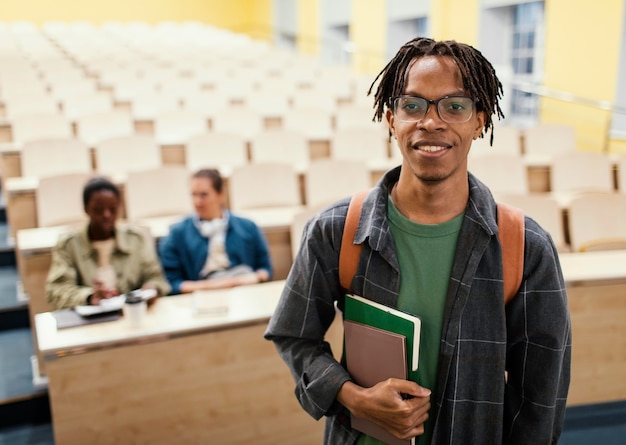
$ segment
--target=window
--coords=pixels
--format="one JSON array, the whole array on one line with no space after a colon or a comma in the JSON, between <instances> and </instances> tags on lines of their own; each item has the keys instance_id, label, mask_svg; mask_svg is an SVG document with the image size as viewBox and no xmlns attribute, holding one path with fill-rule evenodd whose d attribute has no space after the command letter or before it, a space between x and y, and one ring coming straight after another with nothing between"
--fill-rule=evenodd
<instances>
[{"instance_id":1,"label":"window","mask_svg":"<svg viewBox=\"0 0 626 445\"><path fill-rule=\"evenodd\" d=\"M512 65L514 82L519 84L534 83L540 78L542 71L543 36L544 8L543 1L514 5L513 15L511 65ZM518 118L536 118L538 113L538 96L521 87L512 87L512 116Z\"/></svg>"}]
</instances>

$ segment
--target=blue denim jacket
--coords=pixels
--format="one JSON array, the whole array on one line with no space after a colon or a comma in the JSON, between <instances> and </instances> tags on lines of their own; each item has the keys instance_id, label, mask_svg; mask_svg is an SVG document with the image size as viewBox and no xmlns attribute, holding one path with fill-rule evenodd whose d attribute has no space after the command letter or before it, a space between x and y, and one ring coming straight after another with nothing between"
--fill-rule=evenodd
<instances>
[{"instance_id":1,"label":"blue denim jacket","mask_svg":"<svg viewBox=\"0 0 626 445\"><path fill-rule=\"evenodd\" d=\"M199 279L199 275L205 264L208 253L209 240L201 235L194 222L194 217L190 216L171 227L168 235L159 241L159 254L165 275L172 288L172 294L180 293L180 286L183 281L194 281ZM245 265L249 266L255 271L263 269L272 275L271 261L268 246L263 234L257 225L249 219L229 214L225 243L226 252L231 266Z\"/></svg>"},{"instance_id":2,"label":"blue denim jacket","mask_svg":"<svg viewBox=\"0 0 626 445\"><path fill-rule=\"evenodd\" d=\"M436 418L432 444L554 444L561 434L570 377L571 331L565 286L556 250L549 234L530 218L525 219L525 260L522 284L515 298L505 307L503 299L502 260L500 244L497 237L496 204L489 190L470 174L469 178L470 194L458 242L448 290L441 341L437 390L432 396L430 416ZM288 277L278 305L265 334L266 338L273 341L296 381L296 395L303 408L316 419L326 416L325 444L354 444L359 434L350 427L349 413L335 400L338 389L351 377L335 359L324 336L335 315L334 303L343 310L344 297L338 276L338 255L349 200L345 199L330 206L311 220L305 228L300 250ZM386 305L396 306L400 281L398 262L386 215L387 194L400 175L398 168L387 173L365 200L354 243L365 243L350 291Z\"/></svg>"}]
</instances>

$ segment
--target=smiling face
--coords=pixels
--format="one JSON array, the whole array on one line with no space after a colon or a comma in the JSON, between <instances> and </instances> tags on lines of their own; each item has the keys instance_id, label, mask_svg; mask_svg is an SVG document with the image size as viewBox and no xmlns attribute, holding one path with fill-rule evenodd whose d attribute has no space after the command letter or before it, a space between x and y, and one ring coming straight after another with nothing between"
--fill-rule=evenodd
<instances>
[{"instance_id":1,"label":"smiling face","mask_svg":"<svg viewBox=\"0 0 626 445\"><path fill-rule=\"evenodd\" d=\"M409 175L423 184L434 185L447 181L467 181L467 157L472 141L480 135L485 123L485 113L474 110L469 120L462 123L448 123L441 119L435 105L430 104L425 116L417 122L402 122L392 110L388 110L386 115L393 137L397 139L398 146L402 153L403 159L401 181ZM415 60L410 66L406 76L404 95L417 96L430 100L435 100L448 96L469 96L463 86L463 82L459 68L451 57L437 56L425 56Z\"/></svg>"}]
</instances>

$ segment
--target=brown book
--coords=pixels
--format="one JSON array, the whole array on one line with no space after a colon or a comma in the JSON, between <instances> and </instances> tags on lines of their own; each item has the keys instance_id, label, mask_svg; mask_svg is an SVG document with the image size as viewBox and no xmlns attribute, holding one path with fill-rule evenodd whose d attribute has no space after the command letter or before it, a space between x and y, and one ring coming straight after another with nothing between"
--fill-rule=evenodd
<instances>
[{"instance_id":1,"label":"brown book","mask_svg":"<svg viewBox=\"0 0 626 445\"><path fill-rule=\"evenodd\" d=\"M357 385L364 387L370 387L389 378L407 379L406 336L348 320L344 320L345 353L347 370ZM415 443L414 439L398 439L376 424L368 420L354 416L352 416L351 422L354 429L391 445L411 445Z\"/></svg>"}]
</instances>

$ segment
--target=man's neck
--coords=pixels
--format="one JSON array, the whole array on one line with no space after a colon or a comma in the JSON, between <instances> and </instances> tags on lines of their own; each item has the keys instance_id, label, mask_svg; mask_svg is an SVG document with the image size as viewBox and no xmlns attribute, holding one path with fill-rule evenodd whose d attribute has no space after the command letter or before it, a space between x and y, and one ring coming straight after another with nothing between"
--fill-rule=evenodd
<instances>
[{"instance_id":1,"label":"man's neck","mask_svg":"<svg viewBox=\"0 0 626 445\"><path fill-rule=\"evenodd\" d=\"M444 181L433 183L427 183L414 178L410 181L403 180L401 175L399 182L394 185L391 191L391 196L395 206L404 216L415 222L425 224L439 224L450 220L464 212L469 198L469 187L467 178L463 181L449 179Z\"/></svg>"}]
</instances>

